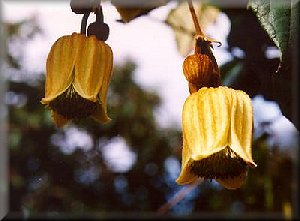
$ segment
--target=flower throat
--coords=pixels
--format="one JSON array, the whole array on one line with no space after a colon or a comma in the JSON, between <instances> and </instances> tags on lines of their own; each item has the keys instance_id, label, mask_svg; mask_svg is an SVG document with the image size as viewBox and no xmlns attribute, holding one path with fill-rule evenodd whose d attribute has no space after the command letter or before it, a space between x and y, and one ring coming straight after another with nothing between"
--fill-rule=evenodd
<instances>
[{"instance_id":1,"label":"flower throat","mask_svg":"<svg viewBox=\"0 0 300 221\"><path fill-rule=\"evenodd\" d=\"M200 177L208 179L223 179L232 178L240 175L247 170L247 165L245 161L236 153L228 146L220 151L215 153L208 157L197 161L192 160L189 162L190 166L190 171Z\"/></svg>"},{"instance_id":2,"label":"flower throat","mask_svg":"<svg viewBox=\"0 0 300 221\"><path fill-rule=\"evenodd\" d=\"M58 113L64 117L68 119L73 119L71 118L78 119L85 118L95 113L98 107L97 102L93 102L86 99L80 96L76 91L73 85L71 84L67 90L55 99L49 103L50 108L54 110Z\"/></svg>"}]
</instances>

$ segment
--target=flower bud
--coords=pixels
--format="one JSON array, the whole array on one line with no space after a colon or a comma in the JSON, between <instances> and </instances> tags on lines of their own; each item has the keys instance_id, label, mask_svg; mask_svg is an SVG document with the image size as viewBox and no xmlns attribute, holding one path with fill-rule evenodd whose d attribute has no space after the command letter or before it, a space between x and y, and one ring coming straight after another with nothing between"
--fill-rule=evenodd
<instances>
[{"instance_id":1,"label":"flower bud","mask_svg":"<svg viewBox=\"0 0 300 221\"><path fill-rule=\"evenodd\" d=\"M183 72L188 82L191 83L199 89L202 87L216 87L220 85L220 79L219 72L218 68L208 55L195 53L197 54L190 55L186 57L183 63Z\"/></svg>"}]
</instances>

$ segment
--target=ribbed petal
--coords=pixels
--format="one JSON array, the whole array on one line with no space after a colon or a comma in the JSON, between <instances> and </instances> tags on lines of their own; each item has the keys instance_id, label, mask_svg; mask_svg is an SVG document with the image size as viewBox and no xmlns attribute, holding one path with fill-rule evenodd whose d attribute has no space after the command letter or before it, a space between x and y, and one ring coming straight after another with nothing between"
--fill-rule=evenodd
<instances>
[{"instance_id":1,"label":"ribbed petal","mask_svg":"<svg viewBox=\"0 0 300 221\"><path fill-rule=\"evenodd\" d=\"M77 36L73 34L71 37L71 35L63 36L56 41L52 46L47 58L46 65L46 72L45 93L45 97L40 101L44 104L47 104L65 91L69 87L72 82L74 77L73 70L75 63L77 52L78 51Z\"/></svg>"},{"instance_id":2,"label":"ribbed petal","mask_svg":"<svg viewBox=\"0 0 300 221\"><path fill-rule=\"evenodd\" d=\"M107 114L106 101L106 96L103 103L97 106L97 108L96 112L92 114L93 119L101 123L107 123L112 120L111 119Z\"/></svg>"},{"instance_id":3,"label":"ribbed petal","mask_svg":"<svg viewBox=\"0 0 300 221\"><path fill-rule=\"evenodd\" d=\"M251 147L252 141L253 114L253 112L250 98L245 92L236 90L232 90L231 93L232 106L231 111L231 121L230 144L230 148L234 151L242 158L251 166L256 166L252 159L252 151Z\"/></svg>"},{"instance_id":4,"label":"ribbed petal","mask_svg":"<svg viewBox=\"0 0 300 221\"><path fill-rule=\"evenodd\" d=\"M75 77L74 86L79 95L91 101L96 102L98 95L105 82L107 88L109 81L104 79L110 79L112 68L112 52L110 47L105 43L96 39L96 37L94 36L87 37L83 35L80 35L80 47L78 52L78 56L76 60L75 69Z\"/></svg>"},{"instance_id":5,"label":"ribbed petal","mask_svg":"<svg viewBox=\"0 0 300 221\"><path fill-rule=\"evenodd\" d=\"M84 98L89 100L93 102L99 102L99 107L96 113L92 114L93 118L100 122L107 122L111 119L107 115L107 110L106 103L108 87L111 79L113 63L113 56L111 48L104 42L97 40L95 36L87 37L80 35L80 48L78 52L78 57L76 61L75 68L75 76L74 87L78 94Z\"/></svg>"},{"instance_id":6,"label":"ribbed petal","mask_svg":"<svg viewBox=\"0 0 300 221\"><path fill-rule=\"evenodd\" d=\"M108 117L107 112L107 95L108 89L111 79L112 75L113 61L113 53L111 49L107 44L104 48L105 49L105 53L103 53L103 59L105 59L105 66L103 70L104 74L102 85L100 89L99 98L101 102L100 109L93 115L94 119L100 122L105 123L110 121L111 119Z\"/></svg>"},{"instance_id":7,"label":"ribbed petal","mask_svg":"<svg viewBox=\"0 0 300 221\"><path fill-rule=\"evenodd\" d=\"M225 87L211 88L203 87L197 92L188 97L184 105L182 115L183 139L182 164L182 170L176 182L179 184L185 184L193 182L198 176L190 172L190 163L194 161L198 161L224 149L229 147L248 163L253 164L251 150L252 128L252 107L250 97L243 92ZM223 179L223 184L232 183L233 187L238 186L241 179L232 180L228 179Z\"/></svg>"},{"instance_id":8,"label":"ribbed petal","mask_svg":"<svg viewBox=\"0 0 300 221\"><path fill-rule=\"evenodd\" d=\"M191 173L190 168L188 163L189 163L190 156L192 155L191 150L192 149L188 148L186 138L184 133L183 135L183 140L182 159L182 168L179 176L176 181L178 184L182 185L189 184L195 181L198 177L198 176L193 173Z\"/></svg>"},{"instance_id":9,"label":"ribbed petal","mask_svg":"<svg viewBox=\"0 0 300 221\"><path fill-rule=\"evenodd\" d=\"M230 117L228 107L228 101L222 90L217 90L213 88L208 88L204 87L197 92L189 96L184 105L182 115L183 136L184 142L183 147L182 160L183 170L177 180L178 184L193 182L197 177L195 174L193 179L187 180L187 177L192 177L188 169L190 160L200 160L207 157L216 152L220 151L228 145L228 137L230 121Z\"/></svg>"}]
</instances>

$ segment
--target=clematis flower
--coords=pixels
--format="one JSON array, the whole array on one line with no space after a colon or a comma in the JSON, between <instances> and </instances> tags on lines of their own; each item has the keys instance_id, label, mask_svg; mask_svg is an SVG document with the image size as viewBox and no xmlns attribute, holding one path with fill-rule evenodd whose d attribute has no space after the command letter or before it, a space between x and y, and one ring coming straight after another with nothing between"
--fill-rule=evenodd
<instances>
[{"instance_id":1,"label":"clematis flower","mask_svg":"<svg viewBox=\"0 0 300 221\"><path fill-rule=\"evenodd\" d=\"M112 72L113 60L113 56L111 48L105 42L97 40L95 36L86 36L82 34L74 33L73 34L60 37L54 44L49 52L46 65L45 97L40 101L50 108L52 113L52 117L57 127L61 127L73 119L80 119L92 116L96 121L103 122L108 122L110 119L107 114L106 103L106 98Z\"/></svg>"},{"instance_id":2,"label":"clematis flower","mask_svg":"<svg viewBox=\"0 0 300 221\"><path fill-rule=\"evenodd\" d=\"M251 100L245 92L239 90L235 90L224 86L220 86L216 88L210 88L204 87L189 96L185 102L183 107L182 118L183 142L182 159L182 169L180 174L176 181L179 184L189 184L194 182L200 177L207 179L214 179L226 188L231 189L239 188L244 182L248 167L254 167L257 165L253 162L251 145L252 141L253 113Z\"/></svg>"}]
</instances>

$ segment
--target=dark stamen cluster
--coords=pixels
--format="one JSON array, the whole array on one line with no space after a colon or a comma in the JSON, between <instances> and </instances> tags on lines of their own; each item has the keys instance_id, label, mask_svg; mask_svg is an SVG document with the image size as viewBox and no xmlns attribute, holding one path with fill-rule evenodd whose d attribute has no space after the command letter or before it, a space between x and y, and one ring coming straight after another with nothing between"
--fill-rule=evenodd
<instances>
[{"instance_id":1,"label":"dark stamen cluster","mask_svg":"<svg viewBox=\"0 0 300 221\"><path fill-rule=\"evenodd\" d=\"M245 161L236 153L228 146L222 150L206 158L202 159L198 161L190 161L189 164L190 171L200 177L208 179L223 179L232 178L240 175L247 170L247 165Z\"/></svg>"},{"instance_id":2,"label":"dark stamen cluster","mask_svg":"<svg viewBox=\"0 0 300 221\"><path fill-rule=\"evenodd\" d=\"M50 108L54 110L59 114L68 119L78 119L85 118L96 112L98 104L95 102L90 101L81 97L75 90L72 84L65 92L60 95L55 99L49 103Z\"/></svg>"}]
</instances>

